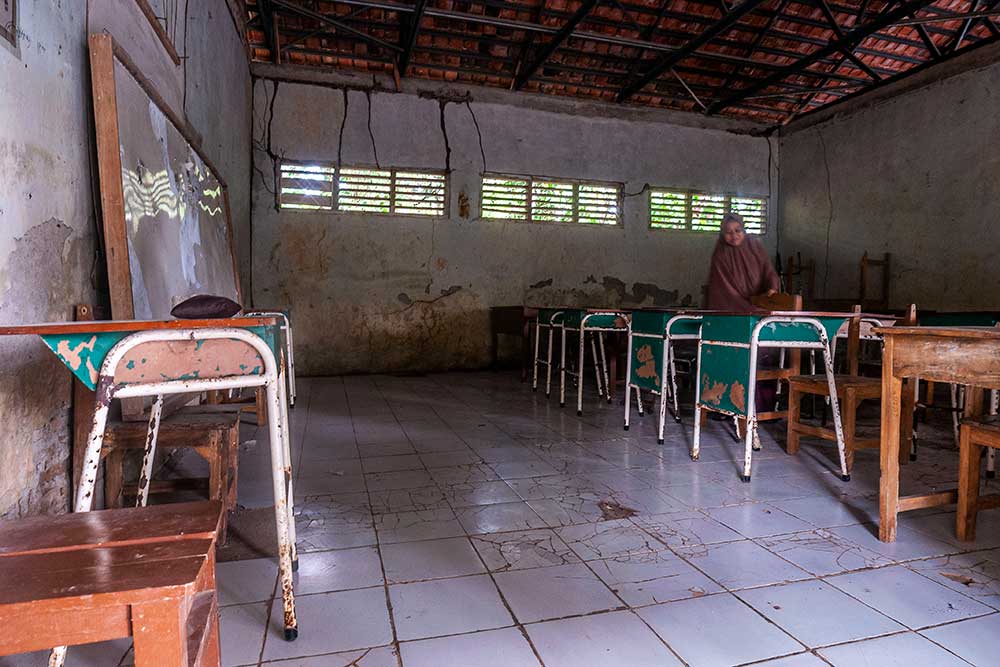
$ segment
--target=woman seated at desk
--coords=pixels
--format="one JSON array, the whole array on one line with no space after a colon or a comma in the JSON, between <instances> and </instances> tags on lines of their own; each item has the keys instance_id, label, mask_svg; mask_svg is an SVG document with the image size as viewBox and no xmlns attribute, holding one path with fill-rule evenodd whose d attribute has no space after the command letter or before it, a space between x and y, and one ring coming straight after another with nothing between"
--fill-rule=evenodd
<instances>
[{"instance_id":1,"label":"woman seated at desk","mask_svg":"<svg viewBox=\"0 0 1000 667\"><path fill-rule=\"evenodd\" d=\"M727 213L723 218L719 236L712 255L708 283L706 307L712 310L746 312L756 309L750 301L751 297L762 295L772 296L780 290L780 280L767 255L766 249L758 239L745 235L742 216L735 213ZM757 383L755 402L758 411L768 411L774 407L777 387L777 380ZM762 349L758 352L760 365L766 367L775 365L775 350Z\"/></svg>"}]
</instances>

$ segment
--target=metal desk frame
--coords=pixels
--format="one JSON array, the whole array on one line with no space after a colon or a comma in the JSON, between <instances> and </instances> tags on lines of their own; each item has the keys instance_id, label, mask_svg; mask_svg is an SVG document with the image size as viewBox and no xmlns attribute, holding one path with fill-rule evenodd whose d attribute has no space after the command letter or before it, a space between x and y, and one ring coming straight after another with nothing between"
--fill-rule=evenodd
<instances>
[{"instance_id":1,"label":"metal desk frame","mask_svg":"<svg viewBox=\"0 0 1000 667\"><path fill-rule=\"evenodd\" d=\"M701 340L700 329L698 335L686 334L670 334L671 329L675 323L683 321L701 322L702 315L677 314L668 320L661 335L639 332L634 332L630 321L628 337L628 347L629 353L627 358L624 430L628 431L630 426L631 391L635 389L638 412L642 417L643 411L640 386L632 383L632 346L634 339L639 338L660 341L663 349L660 378L669 378L669 385L664 379L662 391L650 390L652 394L660 396L658 415L658 444L664 444L665 413L670 399L670 409L675 422L681 422L678 403L675 360L672 342L683 340Z\"/></svg>"},{"instance_id":2,"label":"metal desk frame","mask_svg":"<svg viewBox=\"0 0 1000 667\"><path fill-rule=\"evenodd\" d=\"M562 341L560 372L560 407L565 407L566 374L577 377L577 416L582 416L583 394L583 372L585 360L585 342L587 332L591 333L591 349L595 367L595 373L598 395L605 397L609 404L612 400L610 391L604 340L604 333L622 333L628 331L628 315L621 311L596 310L588 312L581 317L579 328L572 327L566 324L564 315L561 343ZM578 366L575 372L567 370L565 362L567 331L574 331L579 333L578 358ZM590 319L603 316L612 316L616 318L622 318L627 322L625 327L588 326L587 323Z\"/></svg>"},{"instance_id":3,"label":"metal desk frame","mask_svg":"<svg viewBox=\"0 0 1000 667\"><path fill-rule=\"evenodd\" d=\"M841 467L841 479L848 482L850 478L847 468L841 419L832 362L832 349L824 326L816 317L785 315L774 315L761 318L753 328L749 343L705 340L704 333L699 342L698 351L699 380L696 391L694 435L691 457L695 461L699 458L702 410L706 409L737 417L744 416L735 412L702 405L702 366L701 359L704 345L749 349L749 375L746 393L746 415L747 423L744 436L745 456L741 480L748 483L751 479L752 450L760 448L755 402L758 349L763 348L781 348L820 349L823 354L825 371L828 383ZM813 327L818 337L819 341L773 340L760 340L761 330L771 324L803 324Z\"/></svg>"}]
</instances>

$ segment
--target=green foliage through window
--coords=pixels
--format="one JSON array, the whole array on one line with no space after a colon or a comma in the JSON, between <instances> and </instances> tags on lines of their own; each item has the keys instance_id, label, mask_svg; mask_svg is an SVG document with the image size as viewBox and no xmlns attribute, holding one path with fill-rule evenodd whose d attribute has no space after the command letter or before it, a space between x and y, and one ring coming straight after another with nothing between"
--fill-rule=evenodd
<instances>
[{"instance_id":1,"label":"green foliage through window","mask_svg":"<svg viewBox=\"0 0 1000 667\"><path fill-rule=\"evenodd\" d=\"M444 216L447 206L447 186L445 174L440 172L397 169L376 169L365 167L341 167L338 178L335 166L308 165L283 162L281 166L281 183L279 193L279 201L281 208L409 216Z\"/></svg>"},{"instance_id":2,"label":"green foliage through window","mask_svg":"<svg viewBox=\"0 0 1000 667\"><path fill-rule=\"evenodd\" d=\"M541 222L556 222L611 225L619 224L621 219L621 188L619 184L550 179L492 174L485 174L482 180L481 205L481 217L489 219Z\"/></svg>"},{"instance_id":3,"label":"green foliage through window","mask_svg":"<svg viewBox=\"0 0 1000 667\"><path fill-rule=\"evenodd\" d=\"M673 229L714 232L718 231L725 213L734 212L743 216L745 230L750 234L764 234L767 218L767 197L742 197L734 195L683 190L672 190L655 188L650 191L649 204L650 226L654 228Z\"/></svg>"}]
</instances>

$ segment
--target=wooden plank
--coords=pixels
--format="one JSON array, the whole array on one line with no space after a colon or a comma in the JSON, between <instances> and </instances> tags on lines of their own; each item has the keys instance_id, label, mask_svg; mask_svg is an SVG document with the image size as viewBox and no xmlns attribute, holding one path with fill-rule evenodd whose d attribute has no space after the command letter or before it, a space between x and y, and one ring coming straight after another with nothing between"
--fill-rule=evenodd
<instances>
[{"instance_id":1,"label":"wooden plank","mask_svg":"<svg viewBox=\"0 0 1000 667\"><path fill-rule=\"evenodd\" d=\"M830 429L799 423L791 424L791 417L790 420L791 428L799 434L831 441L836 441L836 432Z\"/></svg>"},{"instance_id":2,"label":"wooden plank","mask_svg":"<svg viewBox=\"0 0 1000 667\"><path fill-rule=\"evenodd\" d=\"M195 329L232 327L242 328L276 326L280 323L276 317L234 317L232 318L207 319L141 320L116 320L84 322L45 323L10 326L0 326L0 335L51 335L114 332L131 332L153 330Z\"/></svg>"},{"instance_id":3,"label":"wooden plank","mask_svg":"<svg viewBox=\"0 0 1000 667\"><path fill-rule=\"evenodd\" d=\"M157 19L155 12L149 4L147 0L136 0L138 6L149 22L165 50L175 66L179 66L181 62L176 50L164 28Z\"/></svg>"},{"instance_id":4,"label":"wooden plank","mask_svg":"<svg viewBox=\"0 0 1000 667\"><path fill-rule=\"evenodd\" d=\"M147 541L183 539L214 539L221 511L221 504L216 501L201 501L137 508L34 517L8 522L0 522L0 558L31 553L41 553L119 544L134 544Z\"/></svg>"},{"instance_id":5,"label":"wooden plank","mask_svg":"<svg viewBox=\"0 0 1000 667\"><path fill-rule=\"evenodd\" d=\"M894 542L896 537L899 490L900 420L902 397L902 381L893 375L894 351L894 338L888 337L884 340L883 361L881 422L879 513L879 539L884 542Z\"/></svg>"},{"instance_id":6,"label":"wooden plank","mask_svg":"<svg viewBox=\"0 0 1000 667\"><path fill-rule=\"evenodd\" d=\"M875 332L887 337L924 336L955 338L974 338L996 340L1000 340L1000 329L993 327L941 327L898 326L894 327L876 327Z\"/></svg>"},{"instance_id":7,"label":"wooden plank","mask_svg":"<svg viewBox=\"0 0 1000 667\"><path fill-rule=\"evenodd\" d=\"M92 607L73 610L73 624L67 623L67 609L55 609L44 612L34 608L24 613L11 613L0 607L0 621L3 625L3 630L0 634L0 655L16 654L50 649L56 640L68 645L84 644L129 637L131 625L127 605L109 607Z\"/></svg>"},{"instance_id":8,"label":"wooden plank","mask_svg":"<svg viewBox=\"0 0 1000 667\"><path fill-rule=\"evenodd\" d=\"M898 503L898 512L909 511L952 504L957 502L958 494L957 490L952 489L945 491L931 494L915 495L900 497Z\"/></svg>"},{"instance_id":9,"label":"wooden plank","mask_svg":"<svg viewBox=\"0 0 1000 667\"><path fill-rule=\"evenodd\" d=\"M959 337L934 334L930 335L905 337L905 345L898 345L893 371L899 377L915 377L938 382L947 382L993 388L1000 388L1000 337L981 337L977 336Z\"/></svg>"},{"instance_id":10,"label":"wooden plank","mask_svg":"<svg viewBox=\"0 0 1000 667\"><path fill-rule=\"evenodd\" d=\"M37 568L11 582L6 583L0 593L0 606L38 605L42 601L59 601L63 604L73 604L76 599L81 606L106 604L112 600L129 604L147 600L183 597L191 591L205 560L205 555L151 562L139 562L116 566L102 566L85 570L46 572ZM16 556L10 560L34 560L36 556Z\"/></svg>"},{"instance_id":11,"label":"wooden plank","mask_svg":"<svg viewBox=\"0 0 1000 667\"><path fill-rule=\"evenodd\" d=\"M120 144L114 69L113 39L108 34L93 34L89 36L92 88L95 122L105 253L107 262L112 314L115 318L129 319L134 316L128 246L125 225L125 209L121 175Z\"/></svg>"}]
</instances>

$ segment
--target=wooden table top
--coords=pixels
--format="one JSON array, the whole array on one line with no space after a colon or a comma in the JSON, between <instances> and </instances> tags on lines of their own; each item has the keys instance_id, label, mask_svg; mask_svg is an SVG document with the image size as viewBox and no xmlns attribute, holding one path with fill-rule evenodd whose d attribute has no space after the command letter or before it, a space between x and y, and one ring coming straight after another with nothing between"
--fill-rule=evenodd
<instances>
[{"instance_id":1,"label":"wooden table top","mask_svg":"<svg viewBox=\"0 0 1000 667\"><path fill-rule=\"evenodd\" d=\"M46 335L79 334L110 332L133 332L151 330L226 328L231 327L242 328L278 325L278 319L274 317L233 317L231 318L208 319L140 320L113 320L31 324L27 325L0 325L0 335Z\"/></svg>"},{"instance_id":2,"label":"wooden table top","mask_svg":"<svg viewBox=\"0 0 1000 667\"><path fill-rule=\"evenodd\" d=\"M1000 340L1000 328L992 327L959 327L901 326L899 327L876 327L874 331L885 336L901 337L906 336L927 336L947 338L958 338Z\"/></svg>"}]
</instances>

